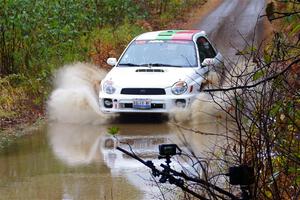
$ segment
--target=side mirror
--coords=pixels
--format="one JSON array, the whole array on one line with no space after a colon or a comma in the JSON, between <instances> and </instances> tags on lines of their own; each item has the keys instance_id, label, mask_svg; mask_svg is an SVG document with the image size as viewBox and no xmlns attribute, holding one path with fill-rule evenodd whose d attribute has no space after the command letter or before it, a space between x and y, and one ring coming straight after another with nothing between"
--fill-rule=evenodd
<instances>
[{"instance_id":1,"label":"side mirror","mask_svg":"<svg viewBox=\"0 0 300 200\"><path fill-rule=\"evenodd\" d=\"M111 66L115 66L117 62L117 59L115 58L108 58L107 60L107 64Z\"/></svg>"},{"instance_id":2,"label":"side mirror","mask_svg":"<svg viewBox=\"0 0 300 200\"><path fill-rule=\"evenodd\" d=\"M203 66L212 66L216 64L215 61L215 59L213 58L205 58L201 64Z\"/></svg>"}]
</instances>

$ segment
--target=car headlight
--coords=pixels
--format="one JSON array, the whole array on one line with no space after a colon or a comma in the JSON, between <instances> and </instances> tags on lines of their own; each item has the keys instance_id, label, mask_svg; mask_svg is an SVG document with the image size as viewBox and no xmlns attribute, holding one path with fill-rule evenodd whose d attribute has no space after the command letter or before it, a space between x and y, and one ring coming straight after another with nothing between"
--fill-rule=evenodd
<instances>
[{"instance_id":1,"label":"car headlight","mask_svg":"<svg viewBox=\"0 0 300 200\"><path fill-rule=\"evenodd\" d=\"M106 81L105 81L103 85L103 91L108 94L113 94L116 90L114 86L113 87L113 82L110 80Z\"/></svg>"},{"instance_id":2,"label":"car headlight","mask_svg":"<svg viewBox=\"0 0 300 200\"><path fill-rule=\"evenodd\" d=\"M186 91L188 87L187 83L183 81L179 81L177 82L172 86L171 90L173 94L178 95L183 94L185 91L186 93Z\"/></svg>"}]
</instances>

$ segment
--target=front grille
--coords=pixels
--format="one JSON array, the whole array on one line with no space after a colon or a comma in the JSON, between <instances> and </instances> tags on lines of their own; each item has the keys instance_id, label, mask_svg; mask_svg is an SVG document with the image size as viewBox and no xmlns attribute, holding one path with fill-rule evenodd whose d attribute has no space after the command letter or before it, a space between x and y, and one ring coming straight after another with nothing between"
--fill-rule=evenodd
<instances>
[{"instance_id":1,"label":"front grille","mask_svg":"<svg viewBox=\"0 0 300 200\"><path fill-rule=\"evenodd\" d=\"M160 103L151 103L151 109L163 109L164 108L164 104ZM123 108L133 108L133 104L131 103L122 103L121 106Z\"/></svg>"},{"instance_id":2,"label":"front grille","mask_svg":"<svg viewBox=\"0 0 300 200\"><path fill-rule=\"evenodd\" d=\"M121 94L130 95L165 95L166 93L164 89L160 88L124 88L121 90Z\"/></svg>"}]
</instances>

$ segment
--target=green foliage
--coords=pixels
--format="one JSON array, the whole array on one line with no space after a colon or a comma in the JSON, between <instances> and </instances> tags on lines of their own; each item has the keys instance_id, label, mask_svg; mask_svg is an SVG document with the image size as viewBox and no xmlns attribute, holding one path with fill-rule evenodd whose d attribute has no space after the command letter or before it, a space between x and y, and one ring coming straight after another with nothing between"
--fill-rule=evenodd
<instances>
[{"instance_id":1,"label":"green foliage","mask_svg":"<svg viewBox=\"0 0 300 200\"><path fill-rule=\"evenodd\" d=\"M131 22L143 17L142 13L143 13L135 2L130 0L98 0L96 4L98 4L97 14L101 15L100 19L100 23L103 25L107 25L108 24L114 27L123 23L123 20L126 19L130 20Z\"/></svg>"},{"instance_id":2,"label":"green foliage","mask_svg":"<svg viewBox=\"0 0 300 200\"><path fill-rule=\"evenodd\" d=\"M114 136L119 133L119 129L120 131L119 127L117 127L113 126L113 127L108 128L108 133L113 136Z\"/></svg>"},{"instance_id":3,"label":"green foliage","mask_svg":"<svg viewBox=\"0 0 300 200\"><path fill-rule=\"evenodd\" d=\"M67 62L71 62L77 60L81 61L88 58L86 49L81 49L77 41L81 37L87 35L95 28L106 25L115 26L122 24L125 19L132 21L141 17L138 7L133 1L129 0L124 1L118 0L111 1L105 0L100 1L76 0L62 1L56 0L52 1L48 0L39 1L31 0L9 0L0 2L0 61L0 75L7 75L13 73L21 73L25 74L36 75L41 73L42 68L46 69L50 72L52 71L53 63L57 66Z\"/></svg>"},{"instance_id":4,"label":"green foliage","mask_svg":"<svg viewBox=\"0 0 300 200\"><path fill-rule=\"evenodd\" d=\"M254 81L258 80L264 77L265 75L265 70L260 70L254 73L252 78L253 80Z\"/></svg>"},{"instance_id":5,"label":"green foliage","mask_svg":"<svg viewBox=\"0 0 300 200\"><path fill-rule=\"evenodd\" d=\"M296 34L294 33L300 32L300 24L299 24L295 26L291 32L291 34Z\"/></svg>"},{"instance_id":6,"label":"green foliage","mask_svg":"<svg viewBox=\"0 0 300 200\"><path fill-rule=\"evenodd\" d=\"M20 75L13 74L4 78L0 78L0 117L14 117L17 113L14 111L17 103L20 99L24 99L25 97L25 92L23 84L24 84L24 77Z\"/></svg>"}]
</instances>

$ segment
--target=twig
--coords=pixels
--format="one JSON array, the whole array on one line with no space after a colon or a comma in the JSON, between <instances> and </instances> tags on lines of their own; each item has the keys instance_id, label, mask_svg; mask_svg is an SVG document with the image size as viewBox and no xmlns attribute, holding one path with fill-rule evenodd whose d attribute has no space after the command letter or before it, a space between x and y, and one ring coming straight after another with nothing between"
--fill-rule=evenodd
<instances>
[{"instance_id":1,"label":"twig","mask_svg":"<svg viewBox=\"0 0 300 200\"><path fill-rule=\"evenodd\" d=\"M297 59L288 65L285 69L278 73L272 76L266 78L262 80L257 82L257 83L250 85L237 86L233 87L226 88L208 89L204 89L203 92L215 92L220 91L224 92L233 90L242 89L247 89L256 87L261 84L272 80L278 77L286 72L294 65L300 62L300 58Z\"/></svg>"}]
</instances>

